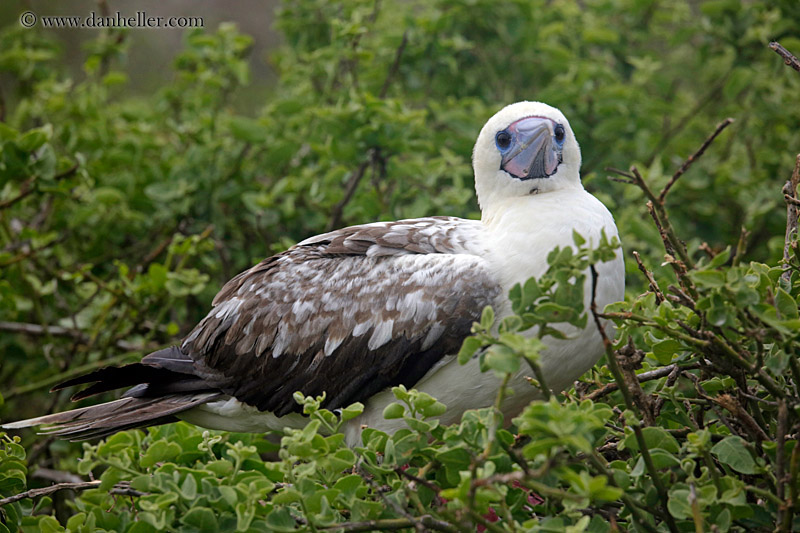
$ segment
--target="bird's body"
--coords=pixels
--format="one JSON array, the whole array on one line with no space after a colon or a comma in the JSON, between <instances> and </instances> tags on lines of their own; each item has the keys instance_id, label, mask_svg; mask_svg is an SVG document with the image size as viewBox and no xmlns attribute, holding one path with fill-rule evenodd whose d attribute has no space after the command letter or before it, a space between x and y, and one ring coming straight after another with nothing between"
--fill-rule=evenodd
<instances>
[{"instance_id":1,"label":"bird's body","mask_svg":"<svg viewBox=\"0 0 800 533\"><path fill-rule=\"evenodd\" d=\"M449 407L441 421L456 422L464 410L492 405L501 382L491 373L480 373L476 359L460 366L454 357L485 305L491 305L499 317L511 313L508 292L515 285L547 271L547 255L554 247L571 245L574 231L591 243L599 243L602 231L609 237L618 235L612 216L598 200L584 190L579 179L580 153L569 125L559 111L540 103L523 102L504 108L485 125L475 146L474 163L482 220L436 217L354 226L307 239L283 253L267 259L230 281L217 296L210 314L177 346L153 353L139 363L118 369L104 369L63 385L96 382L79 397L127 386L133 387L117 402L5 425L18 428L43 423L56 424L55 433L71 438L85 438L180 418L204 427L240 431L263 431L306 423L291 395L298 389L307 395L326 394L325 408L336 409L357 401L365 402L365 412L347 425L348 442L356 444L362 425L390 431L397 427L397 421L382 419L383 408L394 399L389 389L399 383L429 393ZM550 388L561 391L595 363L604 350L597 329L565 327L566 340L545 339L547 347L540 360ZM596 298L600 308L623 297L624 271L620 253L615 260L599 265ZM516 392L504 404L508 414L515 414L537 395L525 378L530 369L522 368L509 384Z\"/></svg>"}]
</instances>

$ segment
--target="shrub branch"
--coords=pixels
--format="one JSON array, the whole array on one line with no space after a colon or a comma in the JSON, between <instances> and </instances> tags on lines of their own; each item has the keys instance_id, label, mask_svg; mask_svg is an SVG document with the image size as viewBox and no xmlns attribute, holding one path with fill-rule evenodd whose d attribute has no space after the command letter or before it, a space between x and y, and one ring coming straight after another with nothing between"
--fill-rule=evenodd
<instances>
[{"instance_id":1,"label":"shrub branch","mask_svg":"<svg viewBox=\"0 0 800 533\"><path fill-rule=\"evenodd\" d=\"M779 43L774 41L769 43L769 48L773 50L783 58L785 64L789 66L799 72L800 72L800 60Z\"/></svg>"}]
</instances>

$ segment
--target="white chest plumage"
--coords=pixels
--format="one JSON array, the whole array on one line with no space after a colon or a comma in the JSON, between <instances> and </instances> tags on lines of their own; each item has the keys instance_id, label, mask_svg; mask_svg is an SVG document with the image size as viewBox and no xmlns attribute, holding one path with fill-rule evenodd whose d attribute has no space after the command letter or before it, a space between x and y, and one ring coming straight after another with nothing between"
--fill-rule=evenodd
<instances>
[{"instance_id":1,"label":"white chest plumage","mask_svg":"<svg viewBox=\"0 0 800 533\"><path fill-rule=\"evenodd\" d=\"M547 255L556 246L572 246L572 231L577 231L590 243L599 242L603 229L609 239L618 233L611 215L602 203L581 188L571 188L528 197L509 202L483 226L481 237L484 256L501 287L501 293L494 306L499 319L511 313L508 293L514 285L544 274L548 268ZM448 406L448 412L440 418L444 424L456 422L464 410L491 406L494 402L501 382L492 372L481 373L475 359L462 366L450 355L429 371L415 387L438 399ZM570 326L560 328L568 335L568 340L544 339L548 349L543 352L540 363L549 386L556 391L564 389L594 364L603 352L602 339L590 320L588 328L580 330ZM403 421L382 419L383 408L395 399L390 391L384 391L369 400L366 411L347 428L348 442L357 443L362 424L389 432L403 426ZM597 305L601 308L624 297L624 265L620 251L615 260L596 266L598 272ZM508 421L527 404L538 396L538 390L525 379L532 374L528 366L524 365L508 384L515 392L505 400L504 411ZM585 293L587 310L590 303L591 292L588 278Z\"/></svg>"}]
</instances>

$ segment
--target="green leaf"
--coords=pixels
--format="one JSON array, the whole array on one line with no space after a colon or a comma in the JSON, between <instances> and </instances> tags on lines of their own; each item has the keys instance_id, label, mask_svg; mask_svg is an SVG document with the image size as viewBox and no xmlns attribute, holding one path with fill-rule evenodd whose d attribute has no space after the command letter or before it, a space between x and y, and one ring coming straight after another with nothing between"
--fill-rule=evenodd
<instances>
[{"instance_id":1,"label":"green leaf","mask_svg":"<svg viewBox=\"0 0 800 533\"><path fill-rule=\"evenodd\" d=\"M193 527L202 532L206 532L211 533L219 531L219 525L215 514L211 509L204 507L192 507L187 513L182 516L180 520L182 524Z\"/></svg>"},{"instance_id":2,"label":"green leaf","mask_svg":"<svg viewBox=\"0 0 800 533\"><path fill-rule=\"evenodd\" d=\"M679 519L687 519L693 516L691 505L689 500L690 496L690 491L687 489L680 489L676 490L670 490L669 495L668 504L667 506L670 514Z\"/></svg>"},{"instance_id":3,"label":"green leaf","mask_svg":"<svg viewBox=\"0 0 800 533\"><path fill-rule=\"evenodd\" d=\"M673 358L677 352L683 350L683 346L679 341L672 339L668 339L657 343L652 346L654 356L659 363L663 365L671 364Z\"/></svg>"},{"instance_id":4,"label":"green leaf","mask_svg":"<svg viewBox=\"0 0 800 533\"><path fill-rule=\"evenodd\" d=\"M266 523L270 531L281 532L292 532L296 530L296 526L294 518L290 514L288 509L284 507L276 510L272 512L267 516Z\"/></svg>"},{"instance_id":5,"label":"green leaf","mask_svg":"<svg viewBox=\"0 0 800 533\"><path fill-rule=\"evenodd\" d=\"M490 330L494 324L495 316L494 312L491 306L486 306L482 311L480 322L481 327L485 330Z\"/></svg>"},{"instance_id":6,"label":"green leaf","mask_svg":"<svg viewBox=\"0 0 800 533\"><path fill-rule=\"evenodd\" d=\"M37 150L47 142L49 141L53 133L53 126L49 124L43 127L30 130L22 135L17 142L18 146L24 151L29 152L33 152Z\"/></svg>"},{"instance_id":7,"label":"green leaf","mask_svg":"<svg viewBox=\"0 0 800 533\"><path fill-rule=\"evenodd\" d=\"M671 453L678 453L680 449L679 442L662 427L651 426L653 427L645 427L641 429L644 442L648 449L660 448ZM632 432L624 440L625 447L635 452L640 450L635 434Z\"/></svg>"},{"instance_id":8,"label":"green leaf","mask_svg":"<svg viewBox=\"0 0 800 533\"><path fill-rule=\"evenodd\" d=\"M157 463L171 460L178 456L181 452L181 448L177 443L164 440L159 440L152 444L147 450L144 455L140 460L140 466L144 468L149 468Z\"/></svg>"},{"instance_id":9,"label":"green leaf","mask_svg":"<svg viewBox=\"0 0 800 533\"><path fill-rule=\"evenodd\" d=\"M798 308L797 303L794 298L781 288L777 288L775 295L775 303L779 313L783 319L798 319Z\"/></svg>"},{"instance_id":10,"label":"green leaf","mask_svg":"<svg viewBox=\"0 0 800 533\"><path fill-rule=\"evenodd\" d=\"M357 417L364 412L364 406L361 402L356 402L345 408L341 410L340 414L342 421L347 421Z\"/></svg>"},{"instance_id":11,"label":"green leaf","mask_svg":"<svg viewBox=\"0 0 800 533\"><path fill-rule=\"evenodd\" d=\"M180 488L180 496L184 499L190 501L194 500L197 496L197 483L193 475L187 474Z\"/></svg>"},{"instance_id":12,"label":"green leaf","mask_svg":"<svg viewBox=\"0 0 800 533\"><path fill-rule=\"evenodd\" d=\"M48 516L43 516L38 518L37 528L39 532L44 533L59 533L67 531L54 517Z\"/></svg>"},{"instance_id":13,"label":"green leaf","mask_svg":"<svg viewBox=\"0 0 800 533\"><path fill-rule=\"evenodd\" d=\"M517 372L520 367L520 356L510 348L503 345L492 345L486 353L485 361L489 368L501 373L508 373L512 374Z\"/></svg>"},{"instance_id":14,"label":"green leaf","mask_svg":"<svg viewBox=\"0 0 800 533\"><path fill-rule=\"evenodd\" d=\"M229 118L229 127L234 138L247 142L255 144L259 144L265 142L270 134L270 130L258 121L250 118L238 116L233 116Z\"/></svg>"},{"instance_id":15,"label":"green leaf","mask_svg":"<svg viewBox=\"0 0 800 533\"><path fill-rule=\"evenodd\" d=\"M433 403L420 408L422 415L426 417L433 417L440 416L445 413L447 409L446 405L438 401L436 401Z\"/></svg>"},{"instance_id":16,"label":"green leaf","mask_svg":"<svg viewBox=\"0 0 800 533\"><path fill-rule=\"evenodd\" d=\"M689 273L689 277L699 286L706 288L716 288L724 286L725 282L725 273L715 270L703 270L701 271L693 271Z\"/></svg>"},{"instance_id":17,"label":"green leaf","mask_svg":"<svg viewBox=\"0 0 800 533\"><path fill-rule=\"evenodd\" d=\"M383 411L383 418L388 419L397 419L402 418L405 414L405 406L397 402L393 402L386 406Z\"/></svg>"},{"instance_id":18,"label":"green leaf","mask_svg":"<svg viewBox=\"0 0 800 533\"><path fill-rule=\"evenodd\" d=\"M736 436L729 436L716 444L711 448L711 452L720 462L729 466L736 471L745 474L754 474L758 472L757 466L746 446L743 438Z\"/></svg>"},{"instance_id":19,"label":"green leaf","mask_svg":"<svg viewBox=\"0 0 800 533\"><path fill-rule=\"evenodd\" d=\"M464 339L462 346L458 354L458 361L460 364L464 364L483 346L483 342L479 338L470 336Z\"/></svg>"}]
</instances>

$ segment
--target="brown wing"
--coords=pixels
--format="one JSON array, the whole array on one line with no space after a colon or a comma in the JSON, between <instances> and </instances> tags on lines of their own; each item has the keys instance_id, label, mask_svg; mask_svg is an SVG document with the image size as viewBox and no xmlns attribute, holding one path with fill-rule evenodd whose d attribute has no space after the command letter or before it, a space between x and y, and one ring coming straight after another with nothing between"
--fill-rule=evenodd
<instances>
[{"instance_id":1,"label":"brown wing","mask_svg":"<svg viewBox=\"0 0 800 533\"><path fill-rule=\"evenodd\" d=\"M326 394L326 407L335 408L366 399L386 387L399 384L413 386L442 356L456 352L485 305L494 304L500 291L479 251L470 247L478 232L476 222L449 218L432 218L358 226L315 237L264 261L230 281L216 297L212 311L184 340L179 350L194 359L195 374L211 386L259 408L280 415L299 410L291 395L299 390L308 395Z\"/></svg>"}]
</instances>

